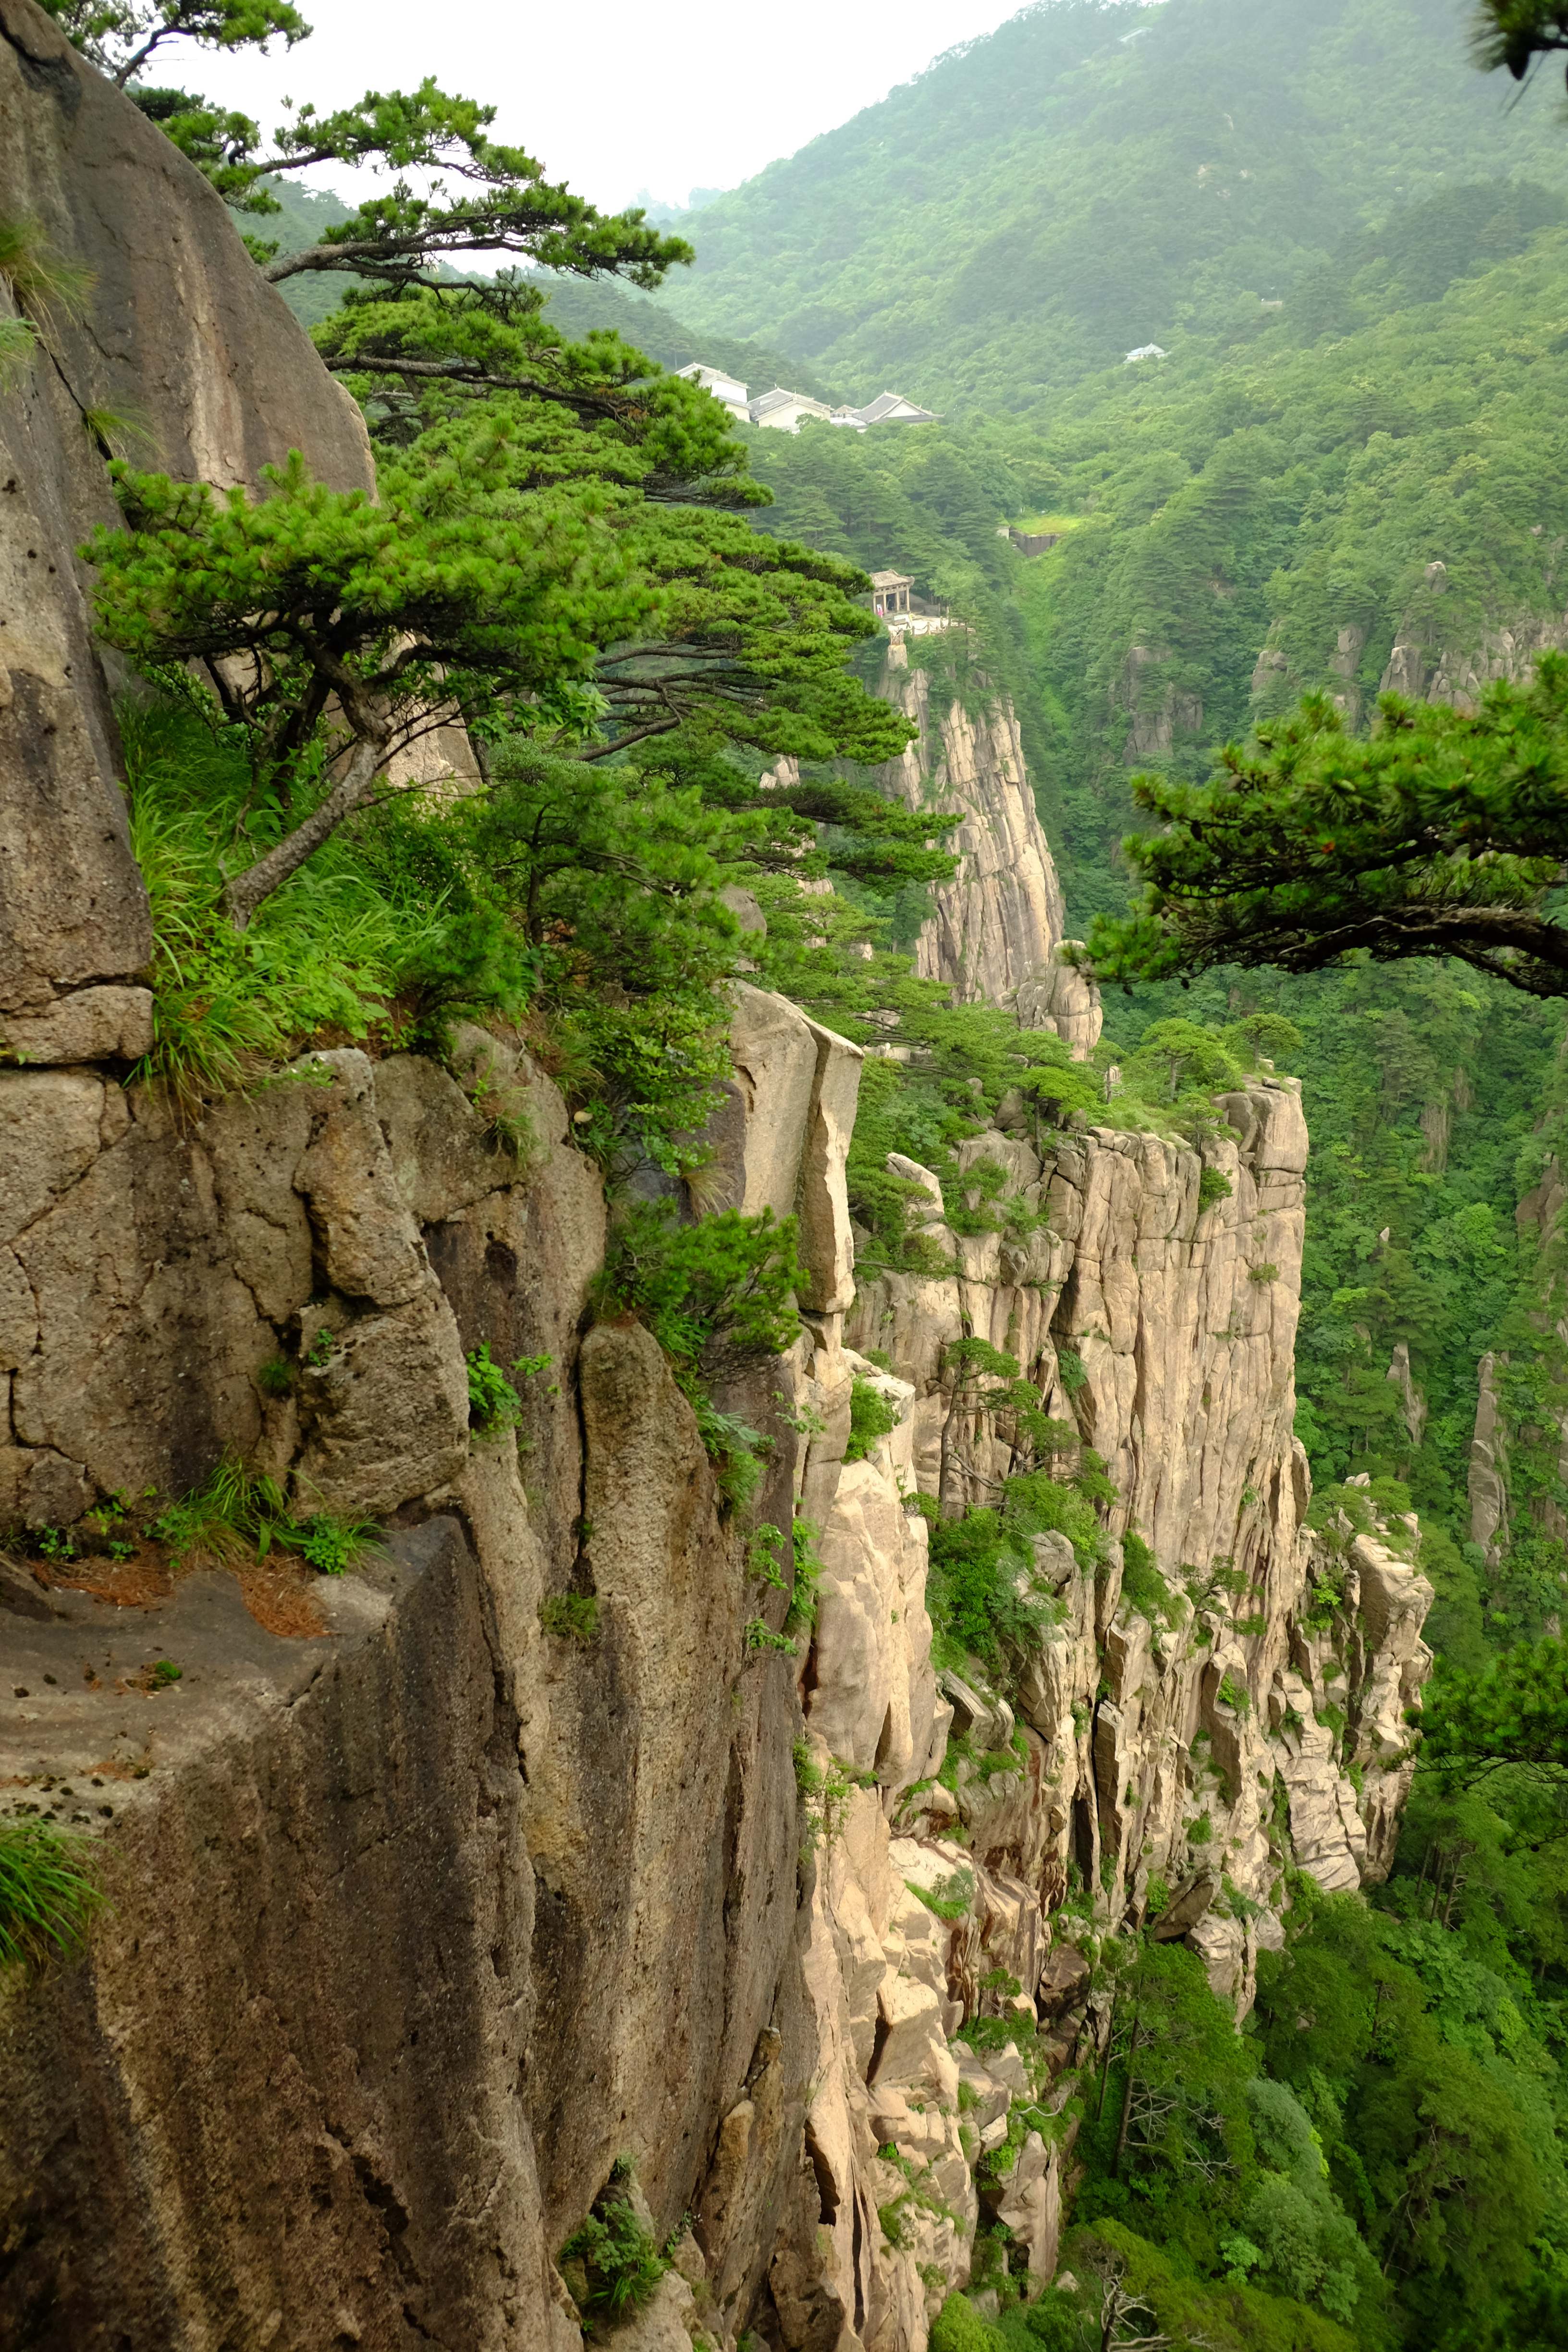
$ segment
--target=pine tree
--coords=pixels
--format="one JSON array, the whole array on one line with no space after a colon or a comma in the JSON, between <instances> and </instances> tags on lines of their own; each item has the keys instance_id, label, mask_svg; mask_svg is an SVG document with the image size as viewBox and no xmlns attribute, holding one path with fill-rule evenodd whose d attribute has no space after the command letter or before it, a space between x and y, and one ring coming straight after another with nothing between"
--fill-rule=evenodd
<instances>
[{"instance_id":1,"label":"pine tree","mask_svg":"<svg viewBox=\"0 0 1568 2352\"><path fill-rule=\"evenodd\" d=\"M1371 736L1353 738L1327 698L1310 698L1292 716L1258 729L1253 748L1227 745L1213 780L1199 787L1155 774L1134 779L1134 796L1163 829L1125 842L1128 862L1147 884L1142 907L1126 918L1100 918L1091 930L1089 961L1102 978L1125 982L1198 972L1224 963L1311 971L1359 951L1384 960L1448 954L1538 997L1568 994L1568 933L1550 904L1568 848L1568 660L1547 655L1530 687L1493 686L1476 714L1384 696Z\"/></svg>"}]
</instances>

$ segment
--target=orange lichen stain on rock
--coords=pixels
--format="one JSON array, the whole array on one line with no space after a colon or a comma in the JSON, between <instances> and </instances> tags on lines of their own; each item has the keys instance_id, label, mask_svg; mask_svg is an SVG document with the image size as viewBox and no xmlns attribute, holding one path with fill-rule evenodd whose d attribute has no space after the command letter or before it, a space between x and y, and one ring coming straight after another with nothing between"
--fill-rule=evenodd
<instances>
[{"instance_id":1,"label":"orange lichen stain on rock","mask_svg":"<svg viewBox=\"0 0 1568 2352\"><path fill-rule=\"evenodd\" d=\"M313 1590L318 1580L315 1571L285 1556L277 1560L248 1566L235 1571L247 1610L267 1631L284 1638L313 1638L329 1631Z\"/></svg>"},{"instance_id":2,"label":"orange lichen stain on rock","mask_svg":"<svg viewBox=\"0 0 1568 2352\"><path fill-rule=\"evenodd\" d=\"M235 1576L248 1612L270 1633L289 1639L319 1637L329 1630L312 1589L318 1580L316 1572L286 1552L262 1562L217 1562L194 1550L174 1562L163 1546L145 1537L136 1543L130 1558L119 1559L89 1555L64 1567L52 1563L33 1566L38 1582L54 1588L83 1592L117 1607L145 1609L170 1599L180 1578L199 1569L218 1568Z\"/></svg>"}]
</instances>

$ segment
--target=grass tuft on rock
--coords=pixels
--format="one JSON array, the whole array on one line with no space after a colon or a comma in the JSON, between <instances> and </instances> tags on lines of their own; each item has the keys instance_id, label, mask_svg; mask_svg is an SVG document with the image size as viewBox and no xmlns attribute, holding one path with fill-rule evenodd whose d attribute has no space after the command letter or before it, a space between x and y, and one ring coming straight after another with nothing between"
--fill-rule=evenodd
<instances>
[{"instance_id":1,"label":"grass tuft on rock","mask_svg":"<svg viewBox=\"0 0 1568 2352\"><path fill-rule=\"evenodd\" d=\"M20 1964L37 1966L52 1957L72 1958L82 1949L90 1919L104 1899L88 1865L88 1841L45 1822L0 1822L0 1969Z\"/></svg>"}]
</instances>

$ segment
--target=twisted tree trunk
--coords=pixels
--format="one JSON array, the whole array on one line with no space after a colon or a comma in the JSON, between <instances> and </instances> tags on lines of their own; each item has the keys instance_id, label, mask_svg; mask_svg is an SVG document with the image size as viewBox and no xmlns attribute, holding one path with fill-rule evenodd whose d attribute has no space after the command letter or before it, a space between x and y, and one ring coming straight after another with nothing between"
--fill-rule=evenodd
<instances>
[{"instance_id":1,"label":"twisted tree trunk","mask_svg":"<svg viewBox=\"0 0 1568 2352\"><path fill-rule=\"evenodd\" d=\"M1127 2074L1117 2139L1112 2166L1112 2177L1119 2179L1127 2144L1136 2080L1135 2059L1140 2042L1140 2026L1136 2018L1133 2023L1127 2058Z\"/></svg>"},{"instance_id":2,"label":"twisted tree trunk","mask_svg":"<svg viewBox=\"0 0 1568 2352\"><path fill-rule=\"evenodd\" d=\"M262 901L297 872L365 797L386 753L387 730L359 738L343 777L309 817L261 857L229 882L223 894L222 906L235 929L244 932Z\"/></svg>"}]
</instances>

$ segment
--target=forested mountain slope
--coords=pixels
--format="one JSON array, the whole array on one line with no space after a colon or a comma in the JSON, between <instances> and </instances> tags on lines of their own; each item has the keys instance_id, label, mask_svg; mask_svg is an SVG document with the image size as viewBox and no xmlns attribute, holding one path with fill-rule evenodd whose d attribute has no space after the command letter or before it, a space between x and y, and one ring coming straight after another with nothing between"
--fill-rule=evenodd
<instances>
[{"instance_id":1,"label":"forested mountain slope","mask_svg":"<svg viewBox=\"0 0 1568 2352\"><path fill-rule=\"evenodd\" d=\"M890 381L937 408L1030 411L1051 391L1148 341L1243 331L1258 321L1260 301L1288 299L1352 231L1462 180L1511 174L1564 185L1568 164L1550 95L1531 89L1519 103L1468 65L1462 0L1170 0L1163 7L1063 0L1025 12L691 219L699 262L671 299L695 325L776 341L863 398Z\"/></svg>"},{"instance_id":2,"label":"forested mountain slope","mask_svg":"<svg viewBox=\"0 0 1568 2352\"><path fill-rule=\"evenodd\" d=\"M1135 821L1129 780L1140 767L1202 775L1215 746L1310 688L1329 690L1363 719L1391 674L1415 693L1456 693L1562 636L1568 241L1550 191L1485 184L1445 192L1347 241L1259 334L1229 349L1194 343L1161 366L1089 375L1034 424L981 419L862 440L824 429L761 437L756 465L776 493L767 524L865 562L902 565L974 625L916 648L953 693L984 694L987 676L1012 693L1074 932L1127 895L1115 844ZM1468 1464L1481 1354L1510 1349L1513 1384L1553 1377L1533 1340L1536 1237L1514 1215L1542 1175L1543 1117L1562 1017L1468 974L1371 970L1304 981L1205 982L1189 998L1157 989L1108 1004L1108 1029L1122 1052L1168 1013L1226 1015L1258 1005L1294 1020L1314 1142L1298 1387L1309 1405L1300 1424L1320 1477L1365 1469L1410 1480L1429 1529L1468 1542ZM1509 1626L1540 1626L1562 1550L1539 1520L1552 1466L1529 1472L1520 1446L1511 1568L1486 1580L1487 1601ZM1029 562L996 534L998 520L1042 508L1063 532L1057 547ZM1389 1370L1403 1347L1421 1403L1411 1412ZM1476 1552L1463 1578L1471 1627L1482 1591Z\"/></svg>"},{"instance_id":3,"label":"forested mountain slope","mask_svg":"<svg viewBox=\"0 0 1568 2352\"><path fill-rule=\"evenodd\" d=\"M1568 252L1562 198L1543 188L1483 184L1447 191L1348 241L1246 341L1186 343L1162 364L1096 372L1032 420L973 419L858 438L825 430L761 437L755 463L776 494L770 526L871 564L898 563L980 624L988 655L1015 696L1075 922L1123 898L1113 846L1133 818L1126 777L1150 763L1202 774L1211 747L1309 688L1327 687L1363 714L1374 698L1398 642L1422 654L1406 683L1461 678L1497 656L1496 630L1556 626L1561 597ZM1062 539L1046 555L1026 561L997 535L999 524L1044 506Z\"/></svg>"}]
</instances>

